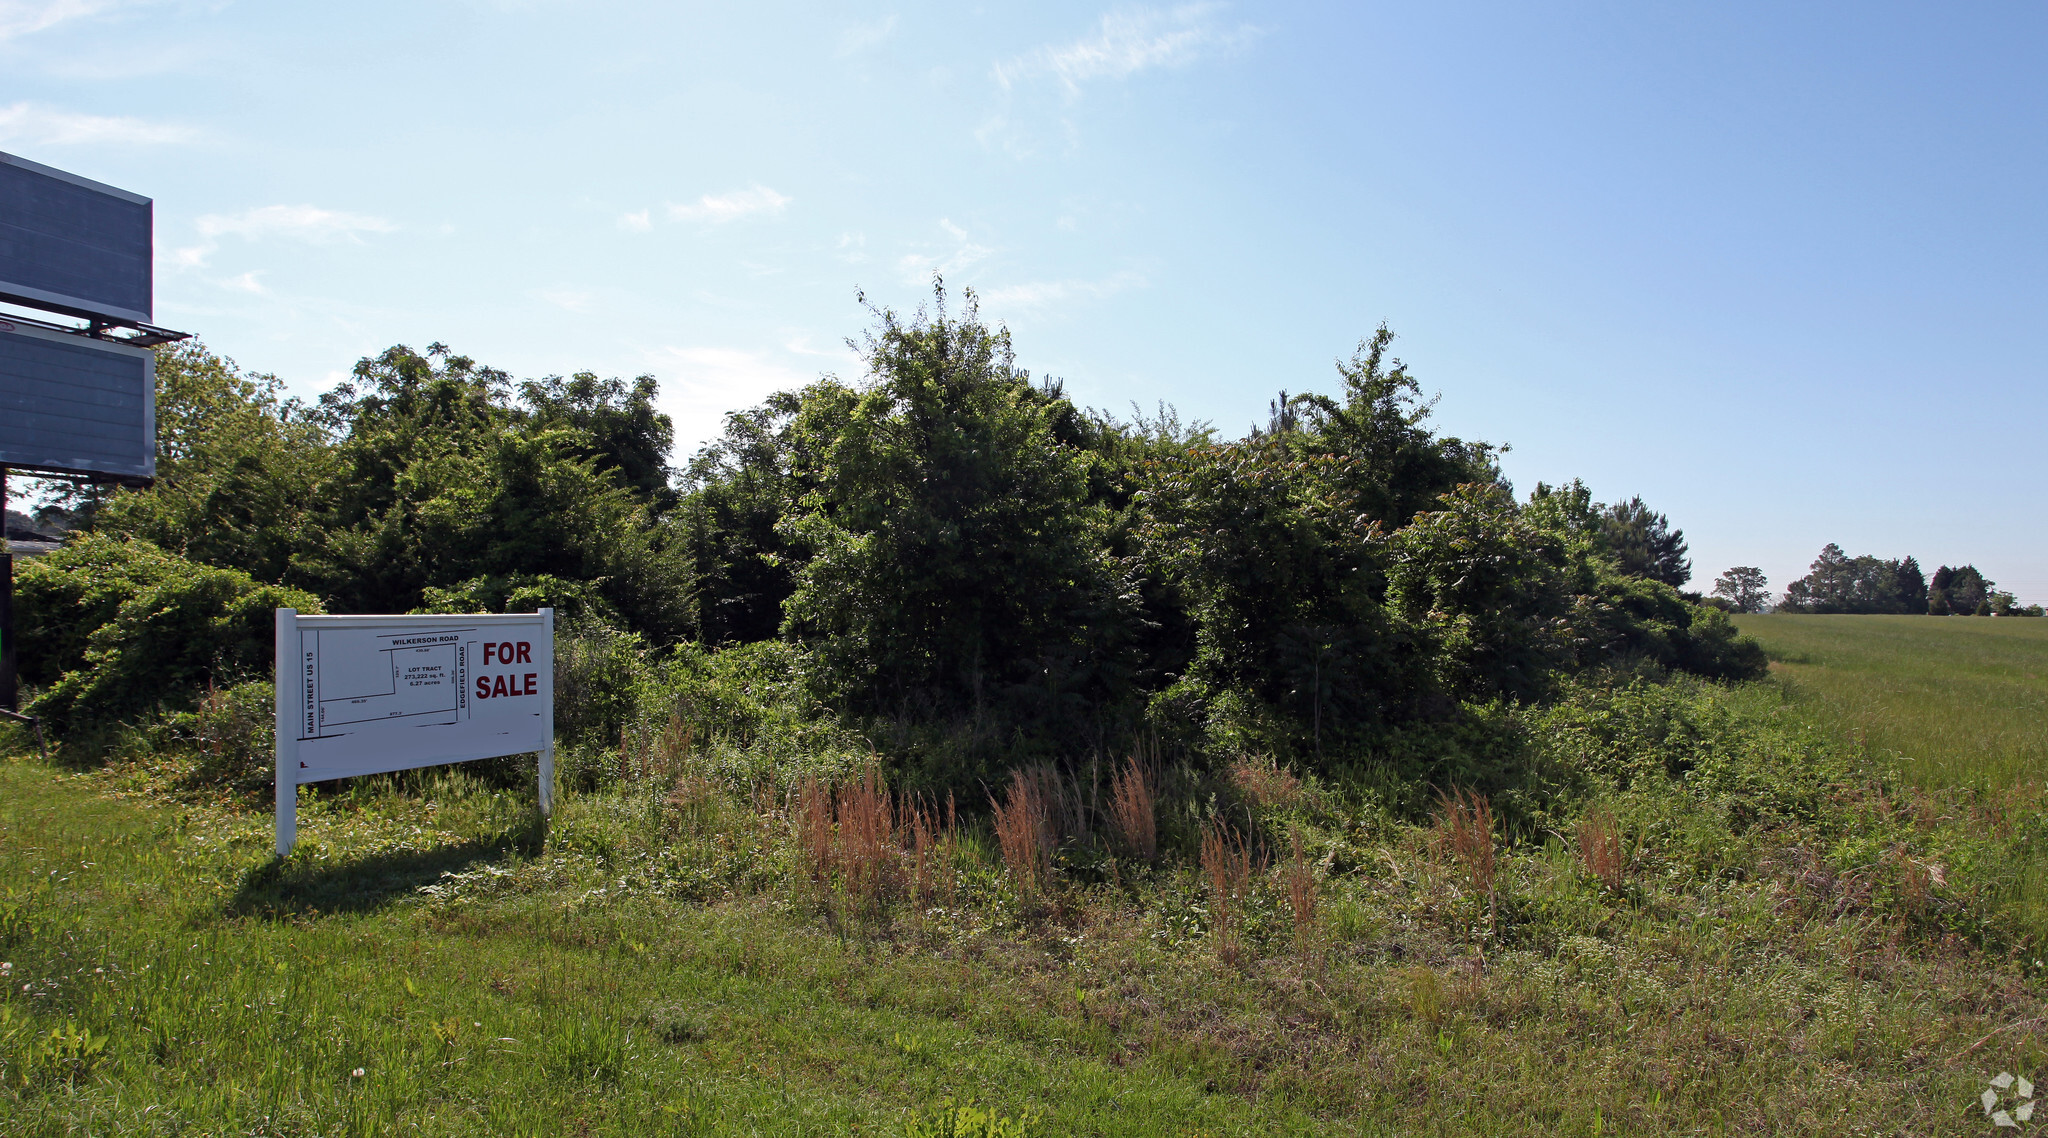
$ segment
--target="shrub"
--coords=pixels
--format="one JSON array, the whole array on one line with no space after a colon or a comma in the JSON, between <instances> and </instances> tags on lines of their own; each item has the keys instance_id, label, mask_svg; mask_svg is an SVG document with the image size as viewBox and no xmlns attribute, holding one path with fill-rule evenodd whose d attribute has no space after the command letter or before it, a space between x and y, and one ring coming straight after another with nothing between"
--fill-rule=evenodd
<instances>
[{"instance_id":1,"label":"shrub","mask_svg":"<svg viewBox=\"0 0 2048 1138\"><path fill-rule=\"evenodd\" d=\"M645 643L637 634L622 632L591 619L571 619L567 628L559 630L555 642L555 731L565 745L609 746L640 718L640 706L653 672L646 662Z\"/></svg>"},{"instance_id":2,"label":"shrub","mask_svg":"<svg viewBox=\"0 0 2048 1138\"><path fill-rule=\"evenodd\" d=\"M88 641L94 631L114 620L122 603L179 572L190 563L143 540L121 540L87 532L51 554L17 562L15 585L16 633L19 639L19 677L26 683L45 687L84 665Z\"/></svg>"},{"instance_id":3,"label":"shrub","mask_svg":"<svg viewBox=\"0 0 2048 1138\"><path fill-rule=\"evenodd\" d=\"M274 688L271 681L258 679L225 688L209 687L191 711L172 712L156 727L156 734L175 745L182 744L196 754L198 761L196 773L201 781L226 783L246 790L268 784L273 775L275 724Z\"/></svg>"},{"instance_id":4,"label":"shrub","mask_svg":"<svg viewBox=\"0 0 2048 1138\"><path fill-rule=\"evenodd\" d=\"M319 599L298 589L262 584L241 571L200 565L165 553L141 541L116 542L101 540L75 571L62 563L39 572L82 572L87 580L66 587L39 581L38 605L73 596L72 612L41 608L34 619L43 627L66 618L98 622L86 636L82 662L59 677L28 709L61 732L83 723L129 721L159 705L176 711L195 707L201 691L263 677L272 665L276 607L319 612Z\"/></svg>"}]
</instances>

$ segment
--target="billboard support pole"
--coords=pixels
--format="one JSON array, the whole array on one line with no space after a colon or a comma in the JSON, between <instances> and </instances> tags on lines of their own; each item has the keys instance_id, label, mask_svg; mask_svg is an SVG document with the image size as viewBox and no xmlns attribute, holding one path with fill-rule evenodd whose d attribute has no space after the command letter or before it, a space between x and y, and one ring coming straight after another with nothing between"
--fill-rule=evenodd
<instances>
[{"instance_id":1,"label":"billboard support pole","mask_svg":"<svg viewBox=\"0 0 2048 1138\"><path fill-rule=\"evenodd\" d=\"M553 699L551 695L543 712L543 734L545 745L540 753L538 767L538 788L539 808L543 819L549 818L552 814L554 795L554 760L555 744ZM538 609L544 617L549 643L553 644L555 625L555 610L551 607ZM553 660L548 665L553 668Z\"/></svg>"},{"instance_id":2,"label":"billboard support pole","mask_svg":"<svg viewBox=\"0 0 2048 1138\"><path fill-rule=\"evenodd\" d=\"M13 566L11 546L5 536L5 516L8 500L7 467L0 464L0 710L18 714L18 658L13 615Z\"/></svg>"},{"instance_id":3,"label":"billboard support pole","mask_svg":"<svg viewBox=\"0 0 2048 1138\"><path fill-rule=\"evenodd\" d=\"M296 838L297 745L293 697L298 668L287 666L297 658L297 611L289 608L278 608L276 612L274 681L276 774L275 795L276 856L281 859L289 854Z\"/></svg>"}]
</instances>

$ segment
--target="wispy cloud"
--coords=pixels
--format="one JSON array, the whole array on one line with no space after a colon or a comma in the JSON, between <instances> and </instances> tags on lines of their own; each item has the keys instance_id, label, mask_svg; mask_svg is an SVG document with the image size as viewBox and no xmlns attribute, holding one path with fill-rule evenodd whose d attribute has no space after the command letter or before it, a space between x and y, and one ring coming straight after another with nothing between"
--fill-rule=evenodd
<instances>
[{"instance_id":1,"label":"wispy cloud","mask_svg":"<svg viewBox=\"0 0 2048 1138\"><path fill-rule=\"evenodd\" d=\"M122 116L104 116L73 112L23 101L0 107L0 142L23 142L45 145L136 144L172 144L194 141L199 135L189 127Z\"/></svg>"},{"instance_id":2,"label":"wispy cloud","mask_svg":"<svg viewBox=\"0 0 2048 1138\"><path fill-rule=\"evenodd\" d=\"M234 215L209 214L199 218L195 226L202 235L211 238L232 234L251 239L279 236L320 243L342 240L360 241L360 234L389 232L398 228L384 218L324 209L309 205L280 205L254 208Z\"/></svg>"},{"instance_id":3,"label":"wispy cloud","mask_svg":"<svg viewBox=\"0 0 2048 1138\"><path fill-rule=\"evenodd\" d=\"M678 454L685 454L720 434L726 412L759 404L770 394L803 386L815 378L774 358L767 352L726 347L695 345L664 347L649 353L649 368L661 378L659 406L675 420Z\"/></svg>"},{"instance_id":4,"label":"wispy cloud","mask_svg":"<svg viewBox=\"0 0 2048 1138\"><path fill-rule=\"evenodd\" d=\"M925 284L935 272L943 276L949 276L992 255L995 250L972 240L966 231L943 217L938 223L951 240L949 248L920 250L902 255L898 260L898 270L906 281L913 284Z\"/></svg>"},{"instance_id":5,"label":"wispy cloud","mask_svg":"<svg viewBox=\"0 0 2048 1138\"><path fill-rule=\"evenodd\" d=\"M1027 79L1046 76L1056 79L1070 97L1078 97L1084 84L1097 79L1122 79L1150 69L1184 67L1202 59L1238 50L1259 34L1252 24L1223 25L1215 19L1222 6L1214 3L1198 3L1165 10L1138 8L1105 13L1092 35L1065 45L1045 47L995 66L994 78L1005 90Z\"/></svg>"},{"instance_id":6,"label":"wispy cloud","mask_svg":"<svg viewBox=\"0 0 2048 1138\"><path fill-rule=\"evenodd\" d=\"M850 364L858 358L851 354L842 343L835 348L821 349L812 346L812 333L784 330L784 350L796 355L819 357Z\"/></svg>"},{"instance_id":7,"label":"wispy cloud","mask_svg":"<svg viewBox=\"0 0 2048 1138\"><path fill-rule=\"evenodd\" d=\"M39 70L52 77L91 82L117 81L180 73L191 74L222 66L223 52L213 45L188 42L165 42L157 39L128 43L110 43L97 39L84 47L70 46L68 52L49 51L39 52Z\"/></svg>"},{"instance_id":8,"label":"wispy cloud","mask_svg":"<svg viewBox=\"0 0 2048 1138\"><path fill-rule=\"evenodd\" d=\"M251 240L279 237L323 245L339 241L361 242L362 234L392 232L398 227L384 218L324 209L309 205L279 205L254 208L238 214L207 214L197 219L194 226L203 239L200 244L174 250L170 261L177 267L203 266L219 246L220 238L231 235Z\"/></svg>"},{"instance_id":9,"label":"wispy cloud","mask_svg":"<svg viewBox=\"0 0 2048 1138\"><path fill-rule=\"evenodd\" d=\"M852 56L882 43L892 35L897 23L897 16L892 14L875 23L854 25L842 31L835 54L842 58Z\"/></svg>"},{"instance_id":10,"label":"wispy cloud","mask_svg":"<svg viewBox=\"0 0 2048 1138\"><path fill-rule=\"evenodd\" d=\"M259 281L263 270L252 270L219 282L222 288L259 295L267 295L270 290Z\"/></svg>"},{"instance_id":11,"label":"wispy cloud","mask_svg":"<svg viewBox=\"0 0 2048 1138\"><path fill-rule=\"evenodd\" d=\"M64 22L93 15L117 6L117 0L0 0L0 42L19 36L32 34Z\"/></svg>"},{"instance_id":12,"label":"wispy cloud","mask_svg":"<svg viewBox=\"0 0 2048 1138\"><path fill-rule=\"evenodd\" d=\"M580 313L590 311L593 306L594 299L590 292L565 288L535 289L530 295L544 302L571 312Z\"/></svg>"},{"instance_id":13,"label":"wispy cloud","mask_svg":"<svg viewBox=\"0 0 2048 1138\"><path fill-rule=\"evenodd\" d=\"M644 232L652 229L652 220L648 209L622 213L618 219L618 224L621 229L636 232Z\"/></svg>"},{"instance_id":14,"label":"wispy cloud","mask_svg":"<svg viewBox=\"0 0 2048 1138\"><path fill-rule=\"evenodd\" d=\"M793 199L764 186L757 184L748 189L718 195L706 194L693 203L670 203L666 208L672 220L726 223L757 214L780 214Z\"/></svg>"},{"instance_id":15,"label":"wispy cloud","mask_svg":"<svg viewBox=\"0 0 2048 1138\"><path fill-rule=\"evenodd\" d=\"M1010 311L1039 312L1076 300L1101 300L1135 288L1143 288L1148 283L1145 277L1136 272L1124 271L1099 280L1064 280L1031 282L997 288L981 294L982 303L993 312Z\"/></svg>"}]
</instances>

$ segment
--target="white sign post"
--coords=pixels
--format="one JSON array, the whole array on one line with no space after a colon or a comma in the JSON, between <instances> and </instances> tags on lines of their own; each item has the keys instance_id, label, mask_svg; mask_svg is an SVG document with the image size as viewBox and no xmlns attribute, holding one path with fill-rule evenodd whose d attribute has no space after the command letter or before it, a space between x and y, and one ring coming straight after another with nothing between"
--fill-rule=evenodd
<instances>
[{"instance_id":1,"label":"white sign post","mask_svg":"<svg viewBox=\"0 0 2048 1138\"><path fill-rule=\"evenodd\" d=\"M276 845L278 857L287 856L296 837L296 790L303 783L539 751L539 795L542 814L551 814L553 795L553 609L531 614L304 616L289 608L276 610Z\"/></svg>"}]
</instances>

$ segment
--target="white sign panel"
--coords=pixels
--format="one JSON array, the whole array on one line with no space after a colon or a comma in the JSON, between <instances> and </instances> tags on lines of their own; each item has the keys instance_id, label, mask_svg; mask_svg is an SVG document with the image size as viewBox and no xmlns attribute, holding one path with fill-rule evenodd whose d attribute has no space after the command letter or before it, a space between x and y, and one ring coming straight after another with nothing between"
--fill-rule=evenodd
<instances>
[{"instance_id":1,"label":"white sign panel","mask_svg":"<svg viewBox=\"0 0 2048 1138\"><path fill-rule=\"evenodd\" d=\"M489 615L304 616L284 608L277 611L276 669L278 853L287 854L295 833L296 787L304 783L530 752L540 752L542 810L551 809L553 717L553 613Z\"/></svg>"}]
</instances>

